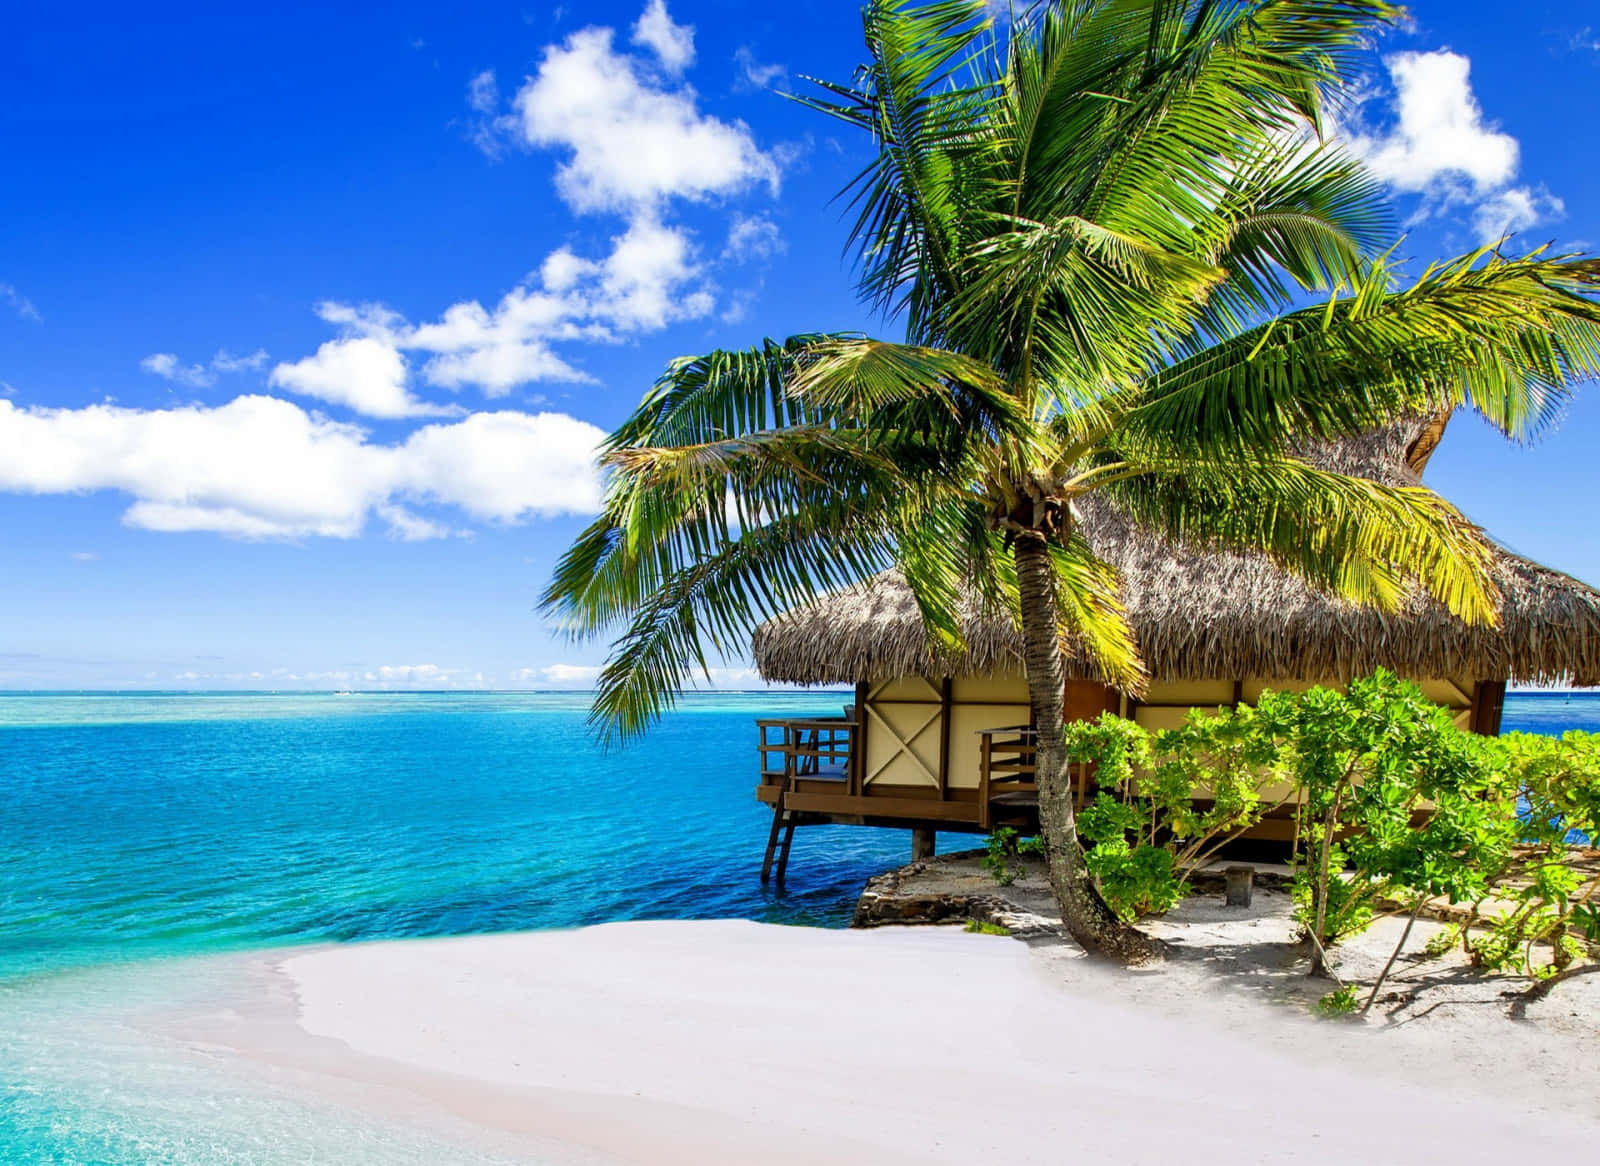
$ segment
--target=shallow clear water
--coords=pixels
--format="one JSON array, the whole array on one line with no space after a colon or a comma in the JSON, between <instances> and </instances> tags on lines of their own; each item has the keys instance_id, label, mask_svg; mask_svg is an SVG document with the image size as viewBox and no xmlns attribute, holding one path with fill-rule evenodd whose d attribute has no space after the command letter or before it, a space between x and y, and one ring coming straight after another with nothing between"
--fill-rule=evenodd
<instances>
[{"instance_id":1,"label":"shallow clear water","mask_svg":"<svg viewBox=\"0 0 1600 1166\"><path fill-rule=\"evenodd\" d=\"M306 1115L301 1104L243 1090L154 1045L124 1022L129 1004L182 992L200 965L174 957L286 944L573 926L617 919L741 917L842 927L865 878L908 857L907 834L845 827L801 831L785 894L764 890L756 879L770 813L755 802L755 715L836 713L845 693L693 695L634 747L604 755L589 740L583 694L232 695L0 695L0 1161L21 1163L492 1162L431 1146L419 1134L361 1125L346 1115ZM1504 728L1544 732L1600 728L1600 696L1509 696Z\"/></svg>"}]
</instances>

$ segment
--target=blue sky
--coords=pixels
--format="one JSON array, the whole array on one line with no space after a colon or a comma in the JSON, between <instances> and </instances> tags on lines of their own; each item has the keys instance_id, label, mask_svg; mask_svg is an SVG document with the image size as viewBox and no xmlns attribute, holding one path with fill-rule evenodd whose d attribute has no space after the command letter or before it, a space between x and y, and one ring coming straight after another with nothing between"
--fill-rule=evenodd
<instances>
[{"instance_id":1,"label":"blue sky","mask_svg":"<svg viewBox=\"0 0 1600 1166\"><path fill-rule=\"evenodd\" d=\"M802 330L875 326L853 299L835 194L864 159L863 146L777 94L808 74L844 79L860 56L857 6L824 3L753 16L744 4L630 0L629 4L234 8L33 7L15 17L0 62L7 181L0 196L0 687L311 688L583 685L601 650L558 642L534 612L539 589L597 497L587 450L632 407L670 357ZM1390 183L1407 256L1443 257L1510 226L1521 242L1600 248L1600 128L1582 95L1600 81L1600 3L1434 3L1414 4L1412 25L1374 46L1360 114L1342 131ZM1516 550L1600 583L1600 556L1585 499L1600 495L1600 392L1590 391L1535 449L1513 449L1473 420L1459 418L1429 471L1429 481ZM734 661L722 681L748 683Z\"/></svg>"}]
</instances>

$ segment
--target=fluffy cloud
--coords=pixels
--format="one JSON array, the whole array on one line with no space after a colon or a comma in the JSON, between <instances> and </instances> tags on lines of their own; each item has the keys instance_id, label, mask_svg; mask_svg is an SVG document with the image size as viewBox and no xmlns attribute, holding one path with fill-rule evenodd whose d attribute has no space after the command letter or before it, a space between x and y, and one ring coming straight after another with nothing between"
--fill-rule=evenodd
<instances>
[{"instance_id":1,"label":"fluffy cloud","mask_svg":"<svg viewBox=\"0 0 1600 1166\"><path fill-rule=\"evenodd\" d=\"M744 122L728 123L700 112L696 92L688 86L667 89L641 74L633 58L614 51L612 29L588 28L572 34L563 45L548 47L538 70L515 96L516 129L526 145L565 148L571 155L557 170L557 190L576 211L630 210L657 205L666 198L698 199L730 194L764 183L775 192L779 179L778 164L758 147Z\"/></svg>"},{"instance_id":2,"label":"fluffy cloud","mask_svg":"<svg viewBox=\"0 0 1600 1166\"><path fill-rule=\"evenodd\" d=\"M1507 188L1493 193L1478 204L1473 212L1473 226L1478 237L1485 241L1493 241L1543 223L1561 219L1565 214L1565 202L1542 187L1537 189L1523 186Z\"/></svg>"},{"instance_id":3,"label":"fluffy cloud","mask_svg":"<svg viewBox=\"0 0 1600 1166\"><path fill-rule=\"evenodd\" d=\"M518 90L506 111L493 70L483 70L468 81L469 136L493 157L510 141L523 147L552 147L564 155L555 175L558 194L577 214L614 213L624 222L603 258L583 255L566 246L548 254L533 273L491 305L477 299L457 301L434 320L413 324L378 306L328 303L317 310L343 333L304 359L276 367L272 384L377 418L405 418L451 411L413 395L413 379L450 391L472 386L495 398L536 381L578 383L592 379L556 349L564 343L608 343L714 313L716 292L692 232L669 221L672 203L727 197L754 188L778 189L780 161L757 146L747 126L704 114L695 90L676 78L693 60L693 28L673 23L663 0L651 0L633 30L633 41L655 54L661 70L616 47L614 29L590 26L547 48L534 75ZM783 244L770 218L736 216L722 261L773 255Z\"/></svg>"},{"instance_id":4,"label":"fluffy cloud","mask_svg":"<svg viewBox=\"0 0 1600 1166\"><path fill-rule=\"evenodd\" d=\"M614 342L629 334L708 315L715 304L688 233L641 213L613 240L611 253L602 260L584 259L565 247L550 254L528 282L510 291L492 309L475 300L453 304L437 321L413 326L393 313L372 305L323 304L318 313L353 335L324 345L317 355L273 371L273 383L378 417L404 417L442 411L413 398L406 389L407 368L402 350L422 355L421 375L428 383L451 390L473 384L490 396L502 396L518 385L538 381L581 382L591 379L555 353L551 344L571 341Z\"/></svg>"},{"instance_id":5,"label":"fluffy cloud","mask_svg":"<svg viewBox=\"0 0 1600 1166\"><path fill-rule=\"evenodd\" d=\"M694 57L694 26L675 24L668 13L664 0L649 0L646 9L634 26L632 39L634 44L646 47L653 51L664 69L676 75L692 64Z\"/></svg>"},{"instance_id":6,"label":"fluffy cloud","mask_svg":"<svg viewBox=\"0 0 1600 1166\"><path fill-rule=\"evenodd\" d=\"M567 664L559 663L542 667L518 669L511 674L511 680L514 686L530 686L576 688L591 688L600 673L599 666Z\"/></svg>"},{"instance_id":7,"label":"fluffy cloud","mask_svg":"<svg viewBox=\"0 0 1600 1166\"><path fill-rule=\"evenodd\" d=\"M1462 208L1470 209L1475 230L1485 242L1564 214L1563 202L1541 189L1513 185L1520 167L1519 141L1486 120L1470 83L1470 60L1464 56L1443 50L1432 52L1400 52L1384 58L1393 87L1392 105L1393 123L1386 131L1374 133L1358 129L1350 134L1351 143L1378 176L1398 191L1421 195L1420 219Z\"/></svg>"},{"instance_id":8,"label":"fluffy cloud","mask_svg":"<svg viewBox=\"0 0 1600 1166\"><path fill-rule=\"evenodd\" d=\"M349 407L356 412L376 418L395 419L444 413L444 408L415 399L408 390L406 361L389 340L375 336L356 336L325 342L315 354L295 362L279 364L271 374L270 383L294 393Z\"/></svg>"},{"instance_id":9,"label":"fluffy cloud","mask_svg":"<svg viewBox=\"0 0 1600 1166\"><path fill-rule=\"evenodd\" d=\"M785 244L777 225L773 220L764 215L749 216L735 214L730 227L724 255L737 261L768 258L785 250Z\"/></svg>"},{"instance_id":10,"label":"fluffy cloud","mask_svg":"<svg viewBox=\"0 0 1600 1166\"><path fill-rule=\"evenodd\" d=\"M77 409L22 408L0 400L0 491L46 494L115 490L135 499L123 518L129 526L172 532L211 531L245 538L356 537L375 514L400 538L435 537L449 528L413 513L403 503L447 506L479 522L514 523L536 516L592 513L599 505L599 484L592 454L603 434L598 428L560 413L481 412L452 423L424 425L399 444L374 444L363 429L305 412L290 402L263 396L243 396L221 406L142 411L104 404Z\"/></svg>"},{"instance_id":11,"label":"fluffy cloud","mask_svg":"<svg viewBox=\"0 0 1600 1166\"><path fill-rule=\"evenodd\" d=\"M235 356L224 349L219 351L208 364L184 364L175 353L154 353L142 359L139 366L147 372L178 384L199 388L209 387L215 384L218 374L261 370L269 357L263 348L249 355Z\"/></svg>"}]
</instances>

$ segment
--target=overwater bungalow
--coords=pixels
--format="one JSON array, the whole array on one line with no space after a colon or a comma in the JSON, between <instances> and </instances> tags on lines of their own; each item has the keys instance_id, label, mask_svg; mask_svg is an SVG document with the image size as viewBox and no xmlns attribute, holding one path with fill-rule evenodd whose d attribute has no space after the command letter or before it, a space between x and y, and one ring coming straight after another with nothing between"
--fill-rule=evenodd
<instances>
[{"instance_id":1,"label":"overwater bungalow","mask_svg":"<svg viewBox=\"0 0 1600 1166\"><path fill-rule=\"evenodd\" d=\"M1152 682L1139 698L1103 684L1085 658L1071 658L1063 703L1069 721L1111 711L1153 729L1175 727L1194 709L1212 710L1252 702L1265 690L1300 690L1316 684L1339 686L1384 667L1417 681L1429 697L1452 710L1459 725L1483 734L1498 734L1506 683L1600 685L1600 591L1496 545L1495 575L1502 601L1498 627L1470 627L1420 591L1396 614L1359 607L1318 591L1261 556L1180 547L1135 527L1107 500L1091 497L1079 503L1082 528L1099 555L1118 569L1125 604ZM1006 621L968 614L963 654L932 652L919 610L903 577L891 571L768 620L753 635L753 658L766 680L812 686L854 686L837 718L761 720L758 798L775 809L762 876L783 875L796 826L841 823L913 829L913 856L931 854L935 830L985 832L1003 825L1037 829L1029 710L1019 633ZM1318 465L1390 484L1414 486L1444 434L1448 417L1421 419L1326 447L1309 456ZM1293 823L1269 818L1252 831L1256 837L1287 839Z\"/></svg>"}]
</instances>

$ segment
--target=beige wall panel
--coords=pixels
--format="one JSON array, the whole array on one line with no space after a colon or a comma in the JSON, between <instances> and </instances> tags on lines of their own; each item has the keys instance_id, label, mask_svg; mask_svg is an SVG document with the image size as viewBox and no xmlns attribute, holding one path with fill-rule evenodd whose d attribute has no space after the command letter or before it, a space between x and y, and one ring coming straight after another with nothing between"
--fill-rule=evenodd
<instances>
[{"instance_id":1,"label":"beige wall panel","mask_svg":"<svg viewBox=\"0 0 1600 1166\"><path fill-rule=\"evenodd\" d=\"M934 678L931 682L923 677L903 677L872 685L869 699L890 701L899 700L938 702L940 697L940 678Z\"/></svg>"},{"instance_id":2,"label":"beige wall panel","mask_svg":"<svg viewBox=\"0 0 1600 1166\"><path fill-rule=\"evenodd\" d=\"M1213 705L1231 704L1234 688L1232 680L1210 681L1184 681L1153 683L1148 693L1141 699L1152 704Z\"/></svg>"},{"instance_id":3,"label":"beige wall panel","mask_svg":"<svg viewBox=\"0 0 1600 1166\"><path fill-rule=\"evenodd\" d=\"M1342 691L1344 685L1338 681L1326 680L1321 681L1299 678L1264 678L1254 677L1245 679L1243 683L1243 700L1247 703L1253 703L1259 698L1262 692L1267 690L1294 693L1304 692L1318 686Z\"/></svg>"},{"instance_id":4,"label":"beige wall panel","mask_svg":"<svg viewBox=\"0 0 1600 1166\"><path fill-rule=\"evenodd\" d=\"M867 782L897 785L918 785L937 788L940 735L940 706L936 701L883 705L871 701L867 732Z\"/></svg>"},{"instance_id":5,"label":"beige wall panel","mask_svg":"<svg viewBox=\"0 0 1600 1166\"><path fill-rule=\"evenodd\" d=\"M980 730L1021 726L1029 722L1029 707L1024 704L997 704L953 705L951 723L949 788L976 788L979 783L981 749Z\"/></svg>"},{"instance_id":6,"label":"beige wall panel","mask_svg":"<svg viewBox=\"0 0 1600 1166\"><path fill-rule=\"evenodd\" d=\"M1141 706L1137 710L1135 720L1141 726L1152 732L1180 728L1187 718L1193 707L1198 707L1204 712L1215 713L1218 706L1202 706L1154 708Z\"/></svg>"},{"instance_id":7,"label":"beige wall panel","mask_svg":"<svg viewBox=\"0 0 1600 1166\"><path fill-rule=\"evenodd\" d=\"M952 680L952 698L956 703L1028 704L1027 680L1019 673L1000 673L992 676L957 677Z\"/></svg>"}]
</instances>

